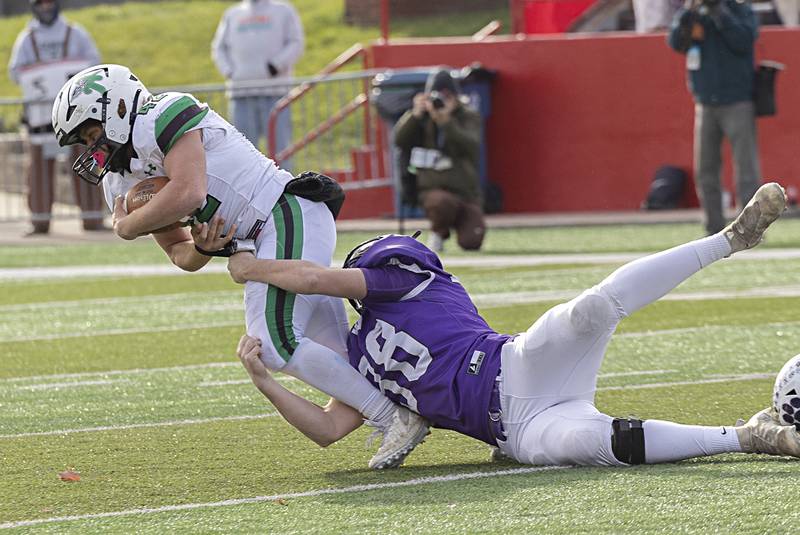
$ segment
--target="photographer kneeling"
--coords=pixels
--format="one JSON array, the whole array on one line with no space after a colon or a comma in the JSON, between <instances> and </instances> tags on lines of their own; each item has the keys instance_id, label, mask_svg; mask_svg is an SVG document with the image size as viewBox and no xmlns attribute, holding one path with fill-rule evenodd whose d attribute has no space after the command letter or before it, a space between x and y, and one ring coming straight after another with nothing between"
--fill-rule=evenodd
<instances>
[{"instance_id":1,"label":"photographer kneeling","mask_svg":"<svg viewBox=\"0 0 800 535\"><path fill-rule=\"evenodd\" d=\"M459 246L466 250L476 250L481 247L486 228L481 205L482 201L479 177L479 156L481 119L479 114L462 104L458 82L443 68L431 74L426 83L425 92L415 95L412 108L401 117L394 129L395 142L401 149L411 151L410 166L416 175L419 201L431 223L430 248L438 252L442 251L444 240L449 238L451 229L455 229Z\"/></svg>"}]
</instances>

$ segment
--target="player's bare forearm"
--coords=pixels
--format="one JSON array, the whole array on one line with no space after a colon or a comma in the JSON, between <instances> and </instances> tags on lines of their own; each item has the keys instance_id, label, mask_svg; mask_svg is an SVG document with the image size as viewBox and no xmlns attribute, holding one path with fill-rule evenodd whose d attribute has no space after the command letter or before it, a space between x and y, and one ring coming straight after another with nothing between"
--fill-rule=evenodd
<instances>
[{"instance_id":1,"label":"player's bare forearm","mask_svg":"<svg viewBox=\"0 0 800 535\"><path fill-rule=\"evenodd\" d=\"M207 181L204 150L200 131L192 131L182 136L175 144L166 157L164 163L169 181L148 203L120 220L115 229L121 237L129 239L171 224L193 213L204 205L207 192Z\"/></svg>"},{"instance_id":2,"label":"player's bare forearm","mask_svg":"<svg viewBox=\"0 0 800 535\"><path fill-rule=\"evenodd\" d=\"M362 424L362 417L356 410L333 399L323 408L293 393L278 383L268 371L261 360L261 343L259 339L245 335L240 339L236 353L254 384L275 407L288 422L320 446L325 447L345 436Z\"/></svg>"},{"instance_id":3,"label":"player's bare forearm","mask_svg":"<svg viewBox=\"0 0 800 535\"><path fill-rule=\"evenodd\" d=\"M363 424L363 417L354 409L332 398L325 407L321 407L281 386L277 381L270 377L270 381L256 383L257 388L265 395L287 422L321 447L326 447L342 438Z\"/></svg>"},{"instance_id":4,"label":"player's bare forearm","mask_svg":"<svg viewBox=\"0 0 800 535\"><path fill-rule=\"evenodd\" d=\"M154 238L158 244L165 252L172 263L185 271L193 272L199 270L209 262L211 257L201 254L196 250L194 242L190 233L184 228L179 228L171 231L161 233L153 234Z\"/></svg>"},{"instance_id":5,"label":"player's bare forearm","mask_svg":"<svg viewBox=\"0 0 800 535\"><path fill-rule=\"evenodd\" d=\"M124 226L121 232L127 235L141 235L151 231L171 224L184 218L202 207L205 197L205 192L200 198L196 191L189 190L171 180L154 196L150 202L130 214L119 222Z\"/></svg>"},{"instance_id":6,"label":"player's bare forearm","mask_svg":"<svg viewBox=\"0 0 800 535\"><path fill-rule=\"evenodd\" d=\"M306 260L279 260L257 259L250 253L242 253L230 257L228 267L233 279L237 282L253 281L266 283L296 294L317 294L338 297L361 299L366 296L366 282L361 270L324 267Z\"/></svg>"}]
</instances>

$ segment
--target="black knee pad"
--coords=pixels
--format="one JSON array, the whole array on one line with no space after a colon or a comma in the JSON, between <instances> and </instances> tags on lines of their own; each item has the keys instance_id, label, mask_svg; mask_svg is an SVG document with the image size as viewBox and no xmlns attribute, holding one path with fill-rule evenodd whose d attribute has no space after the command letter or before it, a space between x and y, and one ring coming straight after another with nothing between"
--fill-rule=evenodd
<instances>
[{"instance_id":1,"label":"black knee pad","mask_svg":"<svg viewBox=\"0 0 800 535\"><path fill-rule=\"evenodd\" d=\"M611 440L613 453L618 460L627 464L636 465L645 463L645 439L642 424L642 420L631 418L615 418L612 422L612 433Z\"/></svg>"}]
</instances>

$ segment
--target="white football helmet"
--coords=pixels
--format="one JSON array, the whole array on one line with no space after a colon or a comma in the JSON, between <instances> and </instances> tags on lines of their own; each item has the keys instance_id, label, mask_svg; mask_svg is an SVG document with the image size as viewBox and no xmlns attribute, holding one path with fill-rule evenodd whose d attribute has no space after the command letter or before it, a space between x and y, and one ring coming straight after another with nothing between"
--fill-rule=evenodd
<instances>
[{"instance_id":1,"label":"white football helmet","mask_svg":"<svg viewBox=\"0 0 800 535\"><path fill-rule=\"evenodd\" d=\"M151 98L149 91L127 67L109 64L90 67L73 76L62 88L54 100L52 122L59 145L64 146L80 143L79 129L87 120L95 120L102 124L103 135L76 160L72 168L80 177L94 185L99 184L108 171L118 172L127 167L131 155L121 148L130 141L133 125L139 108ZM106 144L112 151L107 155L99 149Z\"/></svg>"}]
</instances>

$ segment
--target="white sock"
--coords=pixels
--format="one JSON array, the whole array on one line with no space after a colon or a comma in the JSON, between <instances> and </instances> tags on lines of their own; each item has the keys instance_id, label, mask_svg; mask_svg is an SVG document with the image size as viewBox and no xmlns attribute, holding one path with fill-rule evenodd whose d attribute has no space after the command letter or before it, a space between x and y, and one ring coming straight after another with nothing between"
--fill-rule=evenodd
<instances>
[{"instance_id":1,"label":"white sock","mask_svg":"<svg viewBox=\"0 0 800 535\"><path fill-rule=\"evenodd\" d=\"M730 244L722 233L700 239L654 254L633 261L619 268L598 285L618 303L624 317L665 295L702 268L730 254Z\"/></svg>"},{"instance_id":2,"label":"white sock","mask_svg":"<svg viewBox=\"0 0 800 535\"><path fill-rule=\"evenodd\" d=\"M336 352L307 338L303 338L297 347L291 359L281 371L297 378L357 410L367 418L382 426L388 424L396 409L395 405L370 383L341 356Z\"/></svg>"},{"instance_id":3,"label":"white sock","mask_svg":"<svg viewBox=\"0 0 800 535\"><path fill-rule=\"evenodd\" d=\"M643 424L645 439L645 455L646 463L651 464L665 462L672 462L690 458L742 451L735 428L731 426L713 427L690 425L684 425L671 422L656 420L646 420Z\"/></svg>"},{"instance_id":4,"label":"white sock","mask_svg":"<svg viewBox=\"0 0 800 535\"><path fill-rule=\"evenodd\" d=\"M719 233L691 242L694 246L696 252L702 266L705 267L716 261L726 257L731 254L731 244L721 231Z\"/></svg>"}]
</instances>

